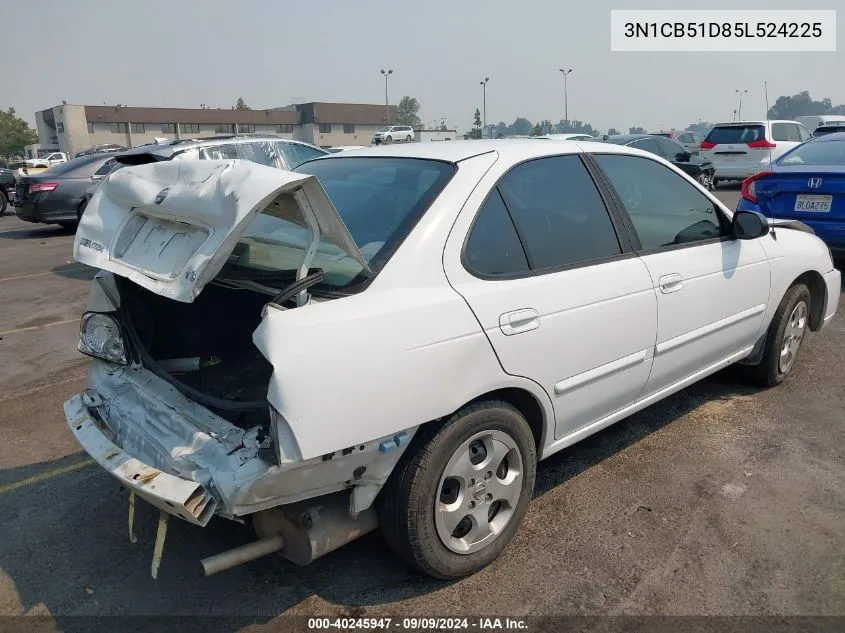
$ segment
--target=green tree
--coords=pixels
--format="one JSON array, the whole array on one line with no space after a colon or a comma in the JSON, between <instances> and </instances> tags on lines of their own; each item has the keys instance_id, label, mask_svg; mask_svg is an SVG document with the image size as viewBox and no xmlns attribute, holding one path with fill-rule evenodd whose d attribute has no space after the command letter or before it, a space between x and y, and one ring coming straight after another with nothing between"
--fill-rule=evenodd
<instances>
[{"instance_id":1,"label":"green tree","mask_svg":"<svg viewBox=\"0 0 845 633\"><path fill-rule=\"evenodd\" d=\"M420 108L420 104L416 98L408 96L403 96L398 104L397 113L397 119L396 123L400 125L408 125L415 129L421 128L422 124L418 115Z\"/></svg>"},{"instance_id":2,"label":"green tree","mask_svg":"<svg viewBox=\"0 0 845 633\"><path fill-rule=\"evenodd\" d=\"M35 131L30 128L26 121L16 116L14 108L10 107L6 112L0 111L0 156L24 155L24 146L38 143L38 137Z\"/></svg>"},{"instance_id":3,"label":"green tree","mask_svg":"<svg viewBox=\"0 0 845 633\"><path fill-rule=\"evenodd\" d=\"M621 133L615 128L612 127L608 129L607 134L609 136L613 136L618 135Z\"/></svg>"},{"instance_id":4,"label":"green tree","mask_svg":"<svg viewBox=\"0 0 845 633\"><path fill-rule=\"evenodd\" d=\"M246 103L242 97L239 97L236 102L236 103L233 107L233 109L238 110L250 110L251 108Z\"/></svg>"},{"instance_id":5,"label":"green tree","mask_svg":"<svg viewBox=\"0 0 845 633\"><path fill-rule=\"evenodd\" d=\"M474 120L473 127L470 131L464 134L465 139L482 139L482 128L481 113L479 109L476 109L474 116Z\"/></svg>"},{"instance_id":6,"label":"green tree","mask_svg":"<svg viewBox=\"0 0 845 633\"><path fill-rule=\"evenodd\" d=\"M794 95L778 97L774 104L768 111L768 119L793 119L799 116L808 116L830 114L845 114L845 104L833 106L831 99L826 97L819 101L813 100L807 90Z\"/></svg>"},{"instance_id":7,"label":"green tree","mask_svg":"<svg viewBox=\"0 0 845 633\"><path fill-rule=\"evenodd\" d=\"M644 134L646 133L644 128L640 127L636 126L638 127L629 127L629 134Z\"/></svg>"},{"instance_id":8,"label":"green tree","mask_svg":"<svg viewBox=\"0 0 845 633\"><path fill-rule=\"evenodd\" d=\"M517 135L522 136L529 135L533 128L532 123L527 119L523 117L518 117L509 128L508 135Z\"/></svg>"}]
</instances>

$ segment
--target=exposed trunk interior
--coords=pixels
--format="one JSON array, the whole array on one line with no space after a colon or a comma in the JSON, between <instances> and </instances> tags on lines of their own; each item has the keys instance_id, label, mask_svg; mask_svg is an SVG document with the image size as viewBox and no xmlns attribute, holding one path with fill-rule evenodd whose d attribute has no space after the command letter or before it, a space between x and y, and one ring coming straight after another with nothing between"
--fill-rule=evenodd
<instances>
[{"instance_id":1,"label":"exposed trunk interior","mask_svg":"<svg viewBox=\"0 0 845 633\"><path fill-rule=\"evenodd\" d=\"M237 290L209 284L192 303L185 303L162 297L120 277L116 277L121 297L121 321L129 331L129 336L143 364L160 375L164 372L186 395L242 428L268 424L266 396L272 367L252 343L252 334L260 323L262 309L269 299L268 295L248 290ZM202 401L198 394L208 397L208 401Z\"/></svg>"}]
</instances>

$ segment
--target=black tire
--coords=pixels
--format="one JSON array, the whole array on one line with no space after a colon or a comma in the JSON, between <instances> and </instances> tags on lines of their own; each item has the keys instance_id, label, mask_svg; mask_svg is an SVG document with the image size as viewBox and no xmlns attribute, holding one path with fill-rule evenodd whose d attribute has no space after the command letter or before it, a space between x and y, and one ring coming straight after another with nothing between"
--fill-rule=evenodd
<instances>
[{"instance_id":1,"label":"black tire","mask_svg":"<svg viewBox=\"0 0 845 633\"><path fill-rule=\"evenodd\" d=\"M392 136L388 136L384 138L386 143L391 143L392 141Z\"/></svg>"},{"instance_id":2,"label":"black tire","mask_svg":"<svg viewBox=\"0 0 845 633\"><path fill-rule=\"evenodd\" d=\"M8 208L8 200L4 191L0 191L0 216L4 215Z\"/></svg>"},{"instance_id":3,"label":"black tire","mask_svg":"<svg viewBox=\"0 0 845 633\"><path fill-rule=\"evenodd\" d=\"M406 142L411 142L413 140L411 135L407 135L406 138Z\"/></svg>"},{"instance_id":4,"label":"black tire","mask_svg":"<svg viewBox=\"0 0 845 633\"><path fill-rule=\"evenodd\" d=\"M795 365L795 360L800 350L800 346L809 328L811 300L809 289L804 284L795 284L788 289L776 311L768 330L762 359L759 365L747 367L748 375L754 382L763 387L775 387L787 379ZM784 369L781 362L781 353L784 347L785 337L790 326L790 320L798 306L802 301L804 305L804 323L801 335L789 366Z\"/></svg>"},{"instance_id":5,"label":"black tire","mask_svg":"<svg viewBox=\"0 0 845 633\"><path fill-rule=\"evenodd\" d=\"M525 514L533 492L536 470L536 449L531 429L522 415L510 404L500 401L484 401L467 406L448 418L425 426L417 433L380 494L378 506L381 529L387 542L397 554L421 571L438 579L454 579L477 572L495 560L509 543ZM457 553L445 545L435 523L435 501L440 499L439 485L449 460L473 436L483 431L502 432L516 445L520 452L522 477L518 498L507 521L490 543L471 553Z\"/></svg>"},{"instance_id":6,"label":"black tire","mask_svg":"<svg viewBox=\"0 0 845 633\"><path fill-rule=\"evenodd\" d=\"M83 199L83 200L79 205L77 209L77 223L80 221L83 214L87 205L87 199Z\"/></svg>"}]
</instances>

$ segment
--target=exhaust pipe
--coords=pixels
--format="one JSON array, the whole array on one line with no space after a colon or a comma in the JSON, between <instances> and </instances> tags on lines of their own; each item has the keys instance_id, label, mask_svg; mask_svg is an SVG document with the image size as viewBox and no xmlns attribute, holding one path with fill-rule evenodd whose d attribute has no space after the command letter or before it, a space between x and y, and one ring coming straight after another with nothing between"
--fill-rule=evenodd
<instances>
[{"instance_id":1,"label":"exhaust pipe","mask_svg":"<svg viewBox=\"0 0 845 633\"><path fill-rule=\"evenodd\" d=\"M261 539L234 549L211 556L200 560L206 577L283 549L285 542L284 536L279 535L268 538Z\"/></svg>"}]
</instances>

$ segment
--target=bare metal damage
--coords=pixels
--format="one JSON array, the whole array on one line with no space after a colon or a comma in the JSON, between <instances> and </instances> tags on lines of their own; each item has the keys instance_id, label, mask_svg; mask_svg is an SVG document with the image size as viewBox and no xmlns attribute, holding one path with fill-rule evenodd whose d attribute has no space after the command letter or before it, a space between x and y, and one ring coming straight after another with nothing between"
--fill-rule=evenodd
<instances>
[{"instance_id":1,"label":"bare metal damage","mask_svg":"<svg viewBox=\"0 0 845 633\"><path fill-rule=\"evenodd\" d=\"M219 504L216 513L235 517L353 487L349 513L353 516L370 505L416 429L357 445L333 454L307 460L284 459L281 465L271 463L273 451L261 450L255 429L243 430L196 404L170 385L142 367L114 365L94 360L91 370L91 389L69 401L64 408L73 431L82 413L100 419L100 428L113 444L147 468L145 479L157 471L203 486ZM76 432L77 438L98 462L98 444ZM148 501L150 490L137 492ZM165 505L162 509L177 515ZM120 480L121 475L108 468Z\"/></svg>"}]
</instances>

